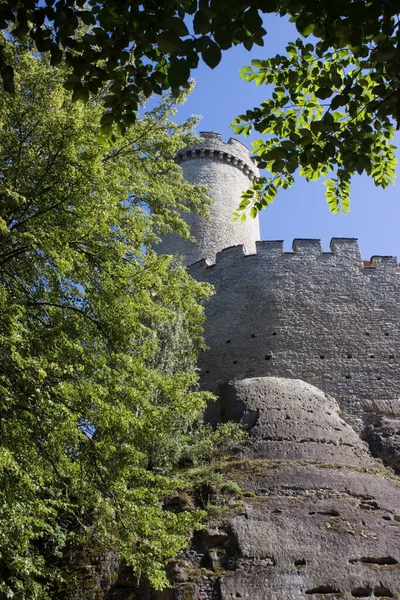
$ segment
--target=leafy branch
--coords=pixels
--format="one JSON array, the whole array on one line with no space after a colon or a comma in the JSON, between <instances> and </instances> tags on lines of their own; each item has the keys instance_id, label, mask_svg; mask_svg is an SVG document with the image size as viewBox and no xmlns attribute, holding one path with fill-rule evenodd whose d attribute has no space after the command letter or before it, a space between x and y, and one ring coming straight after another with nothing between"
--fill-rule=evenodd
<instances>
[{"instance_id":1,"label":"leafy branch","mask_svg":"<svg viewBox=\"0 0 400 600\"><path fill-rule=\"evenodd\" d=\"M297 171L309 181L334 175L325 181L327 203L333 212L347 212L350 207L350 181L355 173L372 175L376 185L384 187L393 182L397 162L394 153L395 148L391 143L395 130L392 115L391 101L397 96L398 84L385 73L370 72L368 61L358 59L351 50L339 50L334 60L327 60L320 45L305 44L300 39L287 46L287 55L261 61L253 61L253 66L242 69L242 77L249 81L273 86L272 98L233 120L234 131L248 136L253 129L268 138L252 143L259 167L273 173L271 177L262 177L244 194L235 218L245 219L247 212L252 216L273 201L279 189L286 189L294 183L294 175ZM330 98L329 104L323 101Z\"/></svg>"}]
</instances>

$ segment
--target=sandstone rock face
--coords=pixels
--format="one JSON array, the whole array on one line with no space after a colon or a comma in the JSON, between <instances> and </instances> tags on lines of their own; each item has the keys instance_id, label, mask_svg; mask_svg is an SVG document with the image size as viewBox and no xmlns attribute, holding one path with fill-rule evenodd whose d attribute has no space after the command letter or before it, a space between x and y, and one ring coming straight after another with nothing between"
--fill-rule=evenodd
<instances>
[{"instance_id":1,"label":"sandstone rock face","mask_svg":"<svg viewBox=\"0 0 400 600\"><path fill-rule=\"evenodd\" d=\"M390 418L384 415L377 415L367 423L365 431L365 438L369 444L372 454L381 458L400 475L400 419L396 418Z\"/></svg>"},{"instance_id":2,"label":"sandstone rock face","mask_svg":"<svg viewBox=\"0 0 400 600\"><path fill-rule=\"evenodd\" d=\"M342 465L371 467L376 466L369 453L366 445L354 431L339 415L339 408L337 402L316 387L299 380L260 377L235 381L221 386L221 412L225 419L240 422L251 431L252 444L246 451L246 457L285 460L302 460L324 462L331 462Z\"/></svg>"},{"instance_id":3,"label":"sandstone rock face","mask_svg":"<svg viewBox=\"0 0 400 600\"><path fill-rule=\"evenodd\" d=\"M251 442L236 462L226 466L224 476L240 485L243 505L213 518L205 530L196 534L190 547L180 555L171 567L172 589L160 594L147 589L128 597L143 600L350 600L356 598L400 598L400 481L372 458L366 445L340 417L337 403L318 389L301 381L272 378L253 378L234 381L224 385L221 391L223 409L227 417L243 422L249 431Z\"/></svg>"}]
</instances>

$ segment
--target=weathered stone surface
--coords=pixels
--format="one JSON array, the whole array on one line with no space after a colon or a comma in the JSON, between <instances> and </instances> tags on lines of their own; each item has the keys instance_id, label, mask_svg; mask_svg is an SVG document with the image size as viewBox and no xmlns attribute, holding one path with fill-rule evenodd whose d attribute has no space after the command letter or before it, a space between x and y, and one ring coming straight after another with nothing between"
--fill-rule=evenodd
<instances>
[{"instance_id":1,"label":"weathered stone surface","mask_svg":"<svg viewBox=\"0 0 400 600\"><path fill-rule=\"evenodd\" d=\"M362 409L366 416L373 414L382 414L391 417L396 417L400 418L400 398L392 399L379 399L373 398L371 399L365 399L361 404Z\"/></svg>"},{"instance_id":2,"label":"weathered stone surface","mask_svg":"<svg viewBox=\"0 0 400 600\"><path fill-rule=\"evenodd\" d=\"M384 415L375 415L367 424L365 429L364 436L370 447L372 454L381 458L399 474L400 472L400 418L390 418Z\"/></svg>"},{"instance_id":3,"label":"weathered stone surface","mask_svg":"<svg viewBox=\"0 0 400 600\"><path fill-rule=\"evenodd\" d=\"M227 420L234 420L243 424L250 431L252 443L245 453L249 457L289 460L291 459L324 462L331 462L344 465L363 466L375 466L366 445L354 431L339 415L339 408L337 402L316 387L299 380L294 380L271 377L260 377L233 381L220 386L221 412Z\"/></svg>"}]
</instances>

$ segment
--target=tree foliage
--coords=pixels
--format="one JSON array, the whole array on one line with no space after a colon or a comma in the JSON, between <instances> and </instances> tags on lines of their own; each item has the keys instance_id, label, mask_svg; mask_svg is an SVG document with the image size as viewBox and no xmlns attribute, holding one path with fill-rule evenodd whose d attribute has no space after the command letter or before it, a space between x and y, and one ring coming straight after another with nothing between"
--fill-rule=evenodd
<instances>
[{"instance_id":1,"label":"tree foliage","mask_svg":"<svg viewBox=\"0 0 400 600\"><path fill-rule=\"evenodd\" d=\"M103 122L104 132L114 121L129 124L134 120L141 96L149 97L153 93L159 94L170 88L176 96L181 88L188 89L191 71L198 66L200 58L213 69L220 62L221 52L238 43L244 43L249 50L255 42L262 45L265 32L257 8L247 7L241 1L233 13L230 0L207 1L187 0L166 0L162 2L129 0L122 3L118 0L66 0L62 2L48 0L44 3L38 0L6 0L0 12L0 28L20 39L32 39L37 51L50 53L52 64L57 65L65 60L72 70L65 83L66 89L73 90L73 98L86 100L105 86L109 85L109 92L104 102L110 113L107 122ZM0 65L4 84L9 91L13 90L13 70L4 57Z\"/></svg>"},{"instance_id":2,"label":"tree foliage","mask_svg":"<svg viewBox=\"0 0 400 600\"><path fill-rule=\"evenodd\" d=\"M349 184L354 172L372 175L376 184L384 187L393 179L395 163L391 142L395 125L400 123L400 12L397 0L336 0L239 0L232 5L231 0L165 0L161 2L128 0L122 4L116 0L66 0L62 2L31 0L7 0L0 11L0 26L12 36L30 41L39 52L50 53L53 66L65 61L72 71L66 77L65 88L72 91L73 98L86 101L106 84L109 93L104 97L105 112L101 121L104 134L110 134L114 123L124 128L134 122L140 99L170 89L176 96L180 89L188 87L191 73L202 60L213 69L219 64L222 52L241 43L249 50L256 44L262 46L266 33L261 15L271 13L290 17L303 37L312 34L319 42L305 45L301 39L289 45L287 55L258 61L243 71L243 78L273 85L272 99L235 119L235 132L248 134L252 128L270 139L256 143L255 149L260 165L271 169L272 177L265 177L245 195L237 215L255 214L272 201L279 189L291 186L297 167L308 180L326 176L326 196L331 210L347 211L349 207ZM0 51L0 67L5 89L13 90L13 67Z\"/></svg>"},{"instance_id":3,"label":"tree foliage","mask_svg":"<svg viewBox=\"0 0 400 600\"><path fill-rule=\"evenodd\" d=\"M377 186L386 187L394 180L397 163L393 141L395 129L392 112L398 101L397 94L383 73L371 70L368 61L357 58L353 52L345 49L324 53L322 44L305 44L299 39L287 46L287 55L261 61L253 61L253 66L242 69L242 77L259 85L273 85L272 97L257 107L234 119L234 131L248 136L253 129L268 138L256 140L253 145L260 169L266 169L272 174L268 177L261 177L244 195L235 218L249 210L252 216L273 201L279 189L286 189L293 184L296 170L309 181L324 177L325 195L330 209L334 212L347 212L350 207L350 182L355 173L371 175Z\"/></svg>"},{"instance_id":4,"label":"tree foliage","mask_svg":"<svg viewBox=\"0 0 400 600\"><path fill-rule=\"evenodd\" d=\"M253 65L242 70L241 75L245 80L272 86L271 99L235 119L233 125L235 132L248 136L252 129L268 138L254 142L254 149L260 168L266 168L272 175L260 179L251 189L244 193L236 216L245 219L247 213L254 217L259 210L271 203L280 189L286 189L294 183L294 176L297 170L309 181L325 177L325 197L332 212L348 212L350 205L350 182L355 173L371 175L375 184L384 188L393 182L397 163L393 141L395 130L400 128L400 9L396 1L376 2L369 0L342 0L334 3L324 0L292 3L288 2L288 11L300 34L305 38L311 34L320 41L311 44L298 39L287 46L285 56L278 55L267 60L253 61Z\"/></svg>"},{"instance_id":5,"label":"tree foliage","mask_svg":"<svg viewBox=\"0 0 400 600\"><path fill-rule=\"evenodd\" d=\"M5 50L9 64L17 64L14 101L5 90L0 93L0 361L0 430L0 594L2 598L54 598L74 585L74 562L80 550L95 546L98 553L115 552L159 588L165 584L164 565L183 545L192 528L198 525L201 514L194 512L173 513L162 509L162 496L175 492L180 482L170 474L182 451L188 453L188 435L202 412L207 395L196 391L196 356L201 343L202 301L210 291L190 278L182 267L171 267L168 257L158 257L152 249L156 230L186 231L177 210L205 210L207 200L203 189L186 183L173 159L178 148L193 141L192 120L178 127L171 120L171 100L166 99L121 136L117 131L112 145L99 135L99 121L102 111L101 98L74 104L63 86L65 71L7 43Z\"/></svg>"}]
</instances>

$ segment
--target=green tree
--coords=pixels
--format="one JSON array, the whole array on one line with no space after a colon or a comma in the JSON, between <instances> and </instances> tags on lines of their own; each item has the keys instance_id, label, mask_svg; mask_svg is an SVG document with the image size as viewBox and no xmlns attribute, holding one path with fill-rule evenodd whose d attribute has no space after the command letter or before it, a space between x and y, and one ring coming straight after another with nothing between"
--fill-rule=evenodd
<instances>
[{"instance_id":1,"label":"green tree","mask_svg":"<svg viewBox=\"0 0 400 600\"><path fill-rule=\"evenodd\" d=\"M386 72L382 57L381 64L371 69L371 59L361 58L369 52L367 44L360 49L334 49L327 53L324 41L314 45L298 39L288 45L286 56L278 55L271 59L253 61L252 66L242 69L241 76L247 81L253 81L258 85L271 85L272 97L257 107L234 119L233 130L248 137L253 129L265 137L254 142L253 147L260 169L266 169L271 175L261 177L243 196L235 217L245 220L247 212L253 217L272 202L280 189L286 189L294 183L296 171L308 181L324 177L325 195L330 211L346 213L350 207L350 181L355 174L366 174L373 177L375 185L385 188L394 181L397 162L395 153L394 136L400 122L400 95L399 78L392 72ZM388 44L398 44L395 37ZM395 57L394 51L387 56Z\"/></svg>"},{"instance_id":2,"label":"green tree","mask_svg":"<svg viewBox=\"0 0 400 600\"><path fill-rule=\"evenodd\" d=\"M30 39L37 51L51 54L52 64L67 63L72 70L64 84L73 93L73 98L86 100L104 86L109 86L104 101L106 112L102 118L103 134L110 133L114 123L123 128L134 121L141 95L148 96L170 89L178 96L180 88L188 88L191 73L202 60L213 69L219 64L222 53L234 45L242 44L249 50L256 44L262 46L266 33L261 15L274 13L292 19L303 38L313 34L318 43L305 45L301 39L289 45L287 55L258 61L243 71L244 78L273 86L272 99L235 120L236 132L250 133L251 128L268 137L268 141L260 141L255 148L261 166L270 169L272 177L263 177L244 197L238 213L244 219L249 211L252 216L274 199L278 189L292 185L297 167L308 180L333 173L326 183L326 195L331 210L348 211L350 182L354 172L372 175L376 184L385 187L393 179L395 163L391 142L396 124L400 123L400 11L398 0L301 0L238 0L199 0L127 1L122 4L117 0L66 0L59 2L52 0L7 0L0 3L0 28L20 39ZM0 70L6 89L13 91L13 68L0 49Z\"/></svg>"},{"instance_id":3,"label":"green tree","mask_svg":"<svg viewBox=\"0 0 400 600\"><path fill-rule=\"evenodd\" d=\"M169 258L157 256L152 249L156 230L186 231L177 211L193 209L205 212L207 201L204 189L186 183L173 159L177 149L193 141L192 120L177 127L170 119L173 114L172 99L165 99L151 112L144 114L123 136L116 131L112 145L99 134L99 120L103 109L101 97L84 103L72 103L63 85L65 70L52 68L45 59L4 44L8 64L17 64L14 101L6 91L0 92L0 367L0 594L2 598L55 598L76 584L74 566L86 547L98 553L113 552L133 566L137 575L147 576L155 587L162 588L166 582L163 569L167 560L183 547L191 529L199 524L200 513L186 511L178 514L162 509L162 496L174 493L181 483L170 473L179 458L180 439L187 455L188 433L201 415L207 395L197 391L196 355L201 343L203 312L200 303L210 291L189 277L183 268L171 266ZM186 358L174 355L178 336L182 341Z\"/></svg>"}]
</instances>

